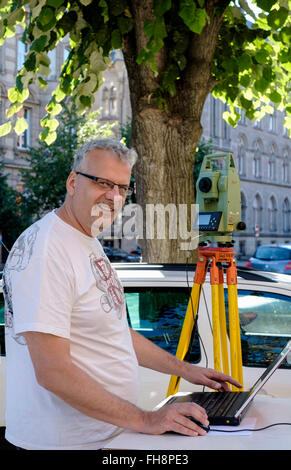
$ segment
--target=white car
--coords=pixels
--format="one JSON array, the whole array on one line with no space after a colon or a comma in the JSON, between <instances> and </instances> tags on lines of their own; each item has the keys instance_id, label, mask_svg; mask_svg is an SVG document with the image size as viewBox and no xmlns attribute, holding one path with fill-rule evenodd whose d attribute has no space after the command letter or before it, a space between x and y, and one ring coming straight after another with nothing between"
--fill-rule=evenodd
<instances>
[{"instance_id":1,"label":"white car","mask_svg":"<svg viewBox=\"0 0 291 470\"><path fill-rule=\"evenodd\" d=\"M143 263L122 263L114 264L124 288L128 312L129 325L162 347L175 354L193 282L195 266L177 265L150 265ZM240 320L243 364L244 385L245 389L254 383L274 357L291 338L291 291L290 276L279 274L238 269L238 300ZM213 367L211 287L207 275L201 294L198 315L198 324L199 336L194 339L190 360L198 365ZM152 409L166 397L170 376L140 367L140 376L141 380L139 405L145 409ZM290 396L291 364L285 361L260 392L266 396L285 398ZM4 305L0 287L0 398L0 426L5 426L5 360L4 337ZM192 391L196 387L182 380L178 391ZM225 285L227 312L227 290Z\"/></svg>"}]
</instances>

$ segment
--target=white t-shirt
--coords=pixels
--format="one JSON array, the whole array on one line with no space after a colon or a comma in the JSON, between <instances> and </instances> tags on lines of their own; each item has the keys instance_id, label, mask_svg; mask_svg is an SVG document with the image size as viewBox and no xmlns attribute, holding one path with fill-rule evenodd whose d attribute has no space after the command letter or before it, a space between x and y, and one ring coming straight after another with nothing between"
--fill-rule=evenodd
<instances>
[{"instance_id":1,"label":"white t-shirt","mask_svg":"<svg viewBox=\"0 0 291 470\"><path fill-rule=\"evenodd\" d=\"M15 445L27 449L98 449L119 432L120 428L84 415L38 384L23 332L34 331L48 333L69 339L72 361L111 392L135 404L138 394L138 365L127 322L123 289L98 240L88 237L61 220L55 213L51 212L27 229L15 242L5 266L3 290L6 304L5 320L7 376L6 439Z\"/></svg>"}]
</instances>

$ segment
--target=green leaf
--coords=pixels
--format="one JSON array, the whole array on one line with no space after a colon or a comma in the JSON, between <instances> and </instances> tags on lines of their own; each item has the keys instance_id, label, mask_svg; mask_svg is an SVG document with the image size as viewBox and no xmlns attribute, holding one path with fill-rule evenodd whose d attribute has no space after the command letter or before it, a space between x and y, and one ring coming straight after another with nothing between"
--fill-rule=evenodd
<instances>
[{"instance_id":1,"label":"green leaf","mask_svg":"<svg viewBox=\"0 0 291 470\"><path fill-rule=\"evenodd\" d=\"M245 88L246 88L250 85L251 81L251 76L247 74L245 74L241 76L240 77L239 81L241 85Z\"/></svg>"},{"instance_id":2,"label":"green leaf","mask_svg":"<svg viewBox=\"0 0 291 470\"><path fill-rule=\"evenodd\" d=\"M282 99L282 98L281 94L276 91L277 90L272 90L272 91L268 96L272 102L276 103L280 103Z\"/></svg>"},{"instance_id":3,"label":"green leaf","mask_svg":"<svg viewBox=\"0 0 291 470\"><path fill-rule=\"evenodd\" d=\"M52 7L56 9L60 7L65 1L63 0L47 0L47 5ZM81 0L80 0L81 2L82 4L83 2Z\"/></svg>"},{"instance_id":4,"label":"green leaf","mask_svg":"<svg viewBox=\"0 0 291 470\"><path fill-rule=\"evenodd\" d=\"M122 38L119 30L117 29L116 29L111 33L111 37L112 47L115 49L120 49L122 46Z\"/></svg>"},{"instance_id":5,"label":"green leaf","mask_svg":"<svg viewBox=\"0 0 291 470\"><path fill-rule=\"evenodd\" d=\"M25 118L23 117L18 119L17 119L16 123L14 127L14 129L17 135L24 133L24 131L28 129L28 124Z\"/></svg>"},{"instance_id":6,"label":"green leaf","mask_svg":"<svg viewBox=\"0 0 291 470\"><path fill-rule=\"evenodd\" d=\"M41 35L40 37L35 40L32 44L30 48L30 51L42 52L43 51L46 44L47 44L48 38L46 35Z\"/></svg>"},{"instance_id":7,"label":"green leaf","mask_svg":"<svg viewBox=\"0 0 291 470\"><path fill-rule=\"evenodd\" d=\"M238 62L239 71L243 71L251 68L253 63L251 58L248 53L244 53L238 58L237 62Z\"/></svg>"},{"instance_id":8,"label":"green leaf","mask_svg":"<svg viewBox=\"0 0 291 470\"><path fill-rule=\"evenodd\" d=\"M254 86L256 90L262 93L264 93L269 86L269 82L267 81L262 77L261 78L257 80L254 82Z\"/></svg>"},{"instance_id":9,"label":"green leaf","mask_svg":"<svg viewBox=\"0 0 291 470\"><path fill-rule=\"evenodd\" d=\"M285 23L288 17L289 13L287 9L283 7L280 7L277 11L277 9L272 10L269 14L267 18L268 25L275 29L278 29L282 27Z\"/></svg>"},{"instance_id":10,"label":"green leaf","mask_svg":"<svg viewBox=\"0 0 291 470\"><path fill-rule=\"evenodd\" d=\"M10 88L8 91L8 95L9 101L12 103L16 103L14 102L18 101L19 95L19 91L14 88Z\"/></svg>"},{"instance_id":11,"label":"green leaf","mask_svg":"<svg viewBox=\"0 0 291 470\"><path fill-rule=\"evenodd\" d=\"M38 19L42 26L45 26L49 24L55 17L55 10L49 7L46 7L42 9L39 15Z\"/></svg>"},{"instance_id":12,"label":"green leaf","mask_svg":"<svg viewBox=\"0 0 291 470\"><path fill-rule=\"evenodd\" d=\"M0 137L7 135L11 130L11 122L9 121L1 125L0 126Z\"/></svg>"},{"instance_id":13,"label":"green leaf","mask_svg":"<svg viewBox=\"0 0 291 470\"><path fill-rule=\"evenodd\" d=\"M57 129L59 125L59 121L56 119L50 119L50 117L48 116L41 121L41 126L47 128L48 132L52 132L56 130Z\"/></svg>"},{"instance_id":14,"label":"green leaf","mask_svg":"<svg viewBox=\"0 0 291 470\"><path fill-rule=\"evenodd\" d=\"M182 0L180 3L179 15L183 20L186 25L191 31L195 33L200 34L206 24L207 16L206 10L196 7L195 2L190 0Z\"/></svg>"},{"instance_id":15,"label":"green leaf","mask_svg":"<svg viewBox=\"0 0 291 470\"><path fill-rule=\"evenodd\" d=\"M55 90L54 94L55 100L55 101L59 103L60 102L64 99L66 95L65 94L60 88L60 86L58 86Z\"/></svg>"},{"instance_id":16,"label":"green leaf","mask_svg":"<svg viewBox=\"0 0 291 470\"><path fill-rule=\"evenodd\" d=\"M234 58L230 57L226 57L223 61L221 65L229 74L236 73L238 68L238 63Z\"/></svg>"},{"instance_id":17,"label":"green leaf","mask_svg":"<svg viewBox=\"0 0 291 470\"><path fill-rule=\"evenodd\" d=\"M247 99L242 95L240 97L240 102L243 108L246 109L250 109L252 106L252 101Z\"/></svg>"},{"instance_id":18,"label":"green leaf","mask_svg":"<svg viewBox=\"0 0 291 470\"><path fill-rule=\"evenodd\" d=\"M15 85L17 90L21 93L23 92L23 85L21 80L21 76L19 74L16 78L16 85Z\"/></svg>"},{"instance_id":19,"label":"green leaf","mask_svg":"<svg viewBox=\"0 0 291 470\"><path fill-rule=\"evenodd\" d=\"M43 78L39 76L36 81L37 85L40 89L46 90L48 86L48 85L47 81L43 79Z\"/></svg>"},{"instance_id":20,"label":"green leaf","mask_svg":"<svg viewBox=\"0 0 291 470\"><path fill-rule=\"evenodd\" d=\"M280 35L282 42L283 42L288 45L291 43L291 26L287 26L281 29L283 30L280 31Z\"/></svg>"},{"instance_id":21,"label":"green leaf","mask_svg":"<svg viewBox=\"0 0 291 470\"><path fill-rule=\"evenodd\" d=\"M126 0L111 0L111 2L108 2L110 5L109 9L111 14L115 16L117 16L121 15L124 11L127 5L127 4Z\"/></svg>"},{"instance_id":22,"label":"green leaf","mask_svg":"<svg viewBox=\"0 0 291 470\"><path fill-rule=\"evenodd\" d=\"M29 56L28 54L27 58L24 63L24 66L27 71L34 71L36 67L36 56L35 52L31 52L33 53L29 53Z\"/></svg>"},{"instance_id":23,"label":"green leaf","mask_svg":"<svg viewBox=\"0 0 291 470\"><path fill-rule=\"evenodd\" d=\"M57 137L57 133L54 131L49 131L46 136L44 140L47 145L51 145L56 139Z\"/></svg>"},{"instance_id":24,"label":"green leaf","mask_svg":"<svg viewBox=\"0 0 291 470\"><path fill-rule=\"evenodd\" d=\"M133 18L128 18L120 17L117 19L118 27L122 35L126 34L130 31L132 30L134 23L132 19Z\"/></svg>"},{"instance_id":25,"label":"green leaf","mask_svg":"<svg viewBox=\"0 0 291 470\"><path fill-rule=\"evenodd\" d=\"M9 107L6 112L6 117L8 118L12 117L15 113L19 112L23 105L21 104L23 103L16 103L10 106Z\"/></svg>"},{"instance_id":26,"label":"green leaf","mask_svg":"<svg viewBox=\"0 0 291 470\"><path fill-rule=\"evenodd\" d=\"M156 16L162 16L167 11L171 8L171 0L154 0L154 12Z\"/></svg>"},{"instance_id":27,"label":"green leaf","mask_svg":"<svg viewBox=\"0 0 291 470\"><path fill-rule=\"evenodd\" d=\"M271 66L266 66L264 67L263 68L263 75L264 79L271 83L275 76Z\"/></svg>"},{"instance_id":28,"label":"green leaf","mask_svg":"<svg viewBox=\"0 0 291 470\"><path fill-rule=\"evenodd\" d=\"M261 49L254 56L256 61L260 64L264 64L266 63L269 56L268 52L266 50L262 49Z\"/></svg>"},{"instance_id":29,"label":"green leaf","mask_svg":"<svg viewBox=\"0 0 291 470\"><path fill-rule=\"evenodd\" d=\"M48 104L46 108L47 110L51 116L55 116L59 114L62 110L62 108L61 104L52 102Z\"/></svg>"},{"instance_id":30,"label":"green leaf","mask_svg":"<svg viewBox=\"0 0 291 470\"><path fill-rule=\"evenodd\" d=\"M276 2L276 0L258 0L256 1L257 7L258 7L265 11L270 11L273 6Z\"/></svg>"},{"instance_id":31,"label":"green leaf","mask_svg":"<svg viewBox=\"0 0 291 470\"><path fill-rule=\"evenodd\" d=\"M106 0L100 0L99 2L99 6L102 10L102 15L104 18L104 23L108 22L109 18L108 5Z\"/></svg>"}]
</instances>

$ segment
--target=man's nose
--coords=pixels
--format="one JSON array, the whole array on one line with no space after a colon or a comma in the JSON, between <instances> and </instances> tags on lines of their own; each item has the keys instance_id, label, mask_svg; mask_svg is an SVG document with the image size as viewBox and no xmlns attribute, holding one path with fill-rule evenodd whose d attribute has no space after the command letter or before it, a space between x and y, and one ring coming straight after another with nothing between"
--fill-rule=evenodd
<instances>
[{"instance_id":1,"label":"man's nose","mask_svg":"<svg viewBox=\"0 0 291 470\"><path fill-rule=\"evenodd\" d=\"M105 195L107 199L114 200L115 197L120 196L119 189L118 185L114 185L112 189L108 191L107 191Z\"/></svg>"}]
</instances>

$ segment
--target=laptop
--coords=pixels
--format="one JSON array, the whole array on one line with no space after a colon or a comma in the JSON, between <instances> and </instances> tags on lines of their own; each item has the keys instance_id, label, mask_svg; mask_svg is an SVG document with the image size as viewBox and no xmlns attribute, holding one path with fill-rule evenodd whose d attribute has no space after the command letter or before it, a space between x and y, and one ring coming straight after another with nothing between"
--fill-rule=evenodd
<instances>
[{"instance_id":1,"label":"laptop","mask_svg":"<svg viewBox=\"0 0 291 470\"><path fill-rule=\"evenodd\" d=\"M186 402L195 402L205 409L207 413L210 425L228 425L232 426L239 425L242 419L257 393L270 378L286 357L291 350L291 341L289 341L283 349L254 384L249 391L209 392L178 393L169 397L156 408L173 403Z\"/></svg>"}]
</instances>

